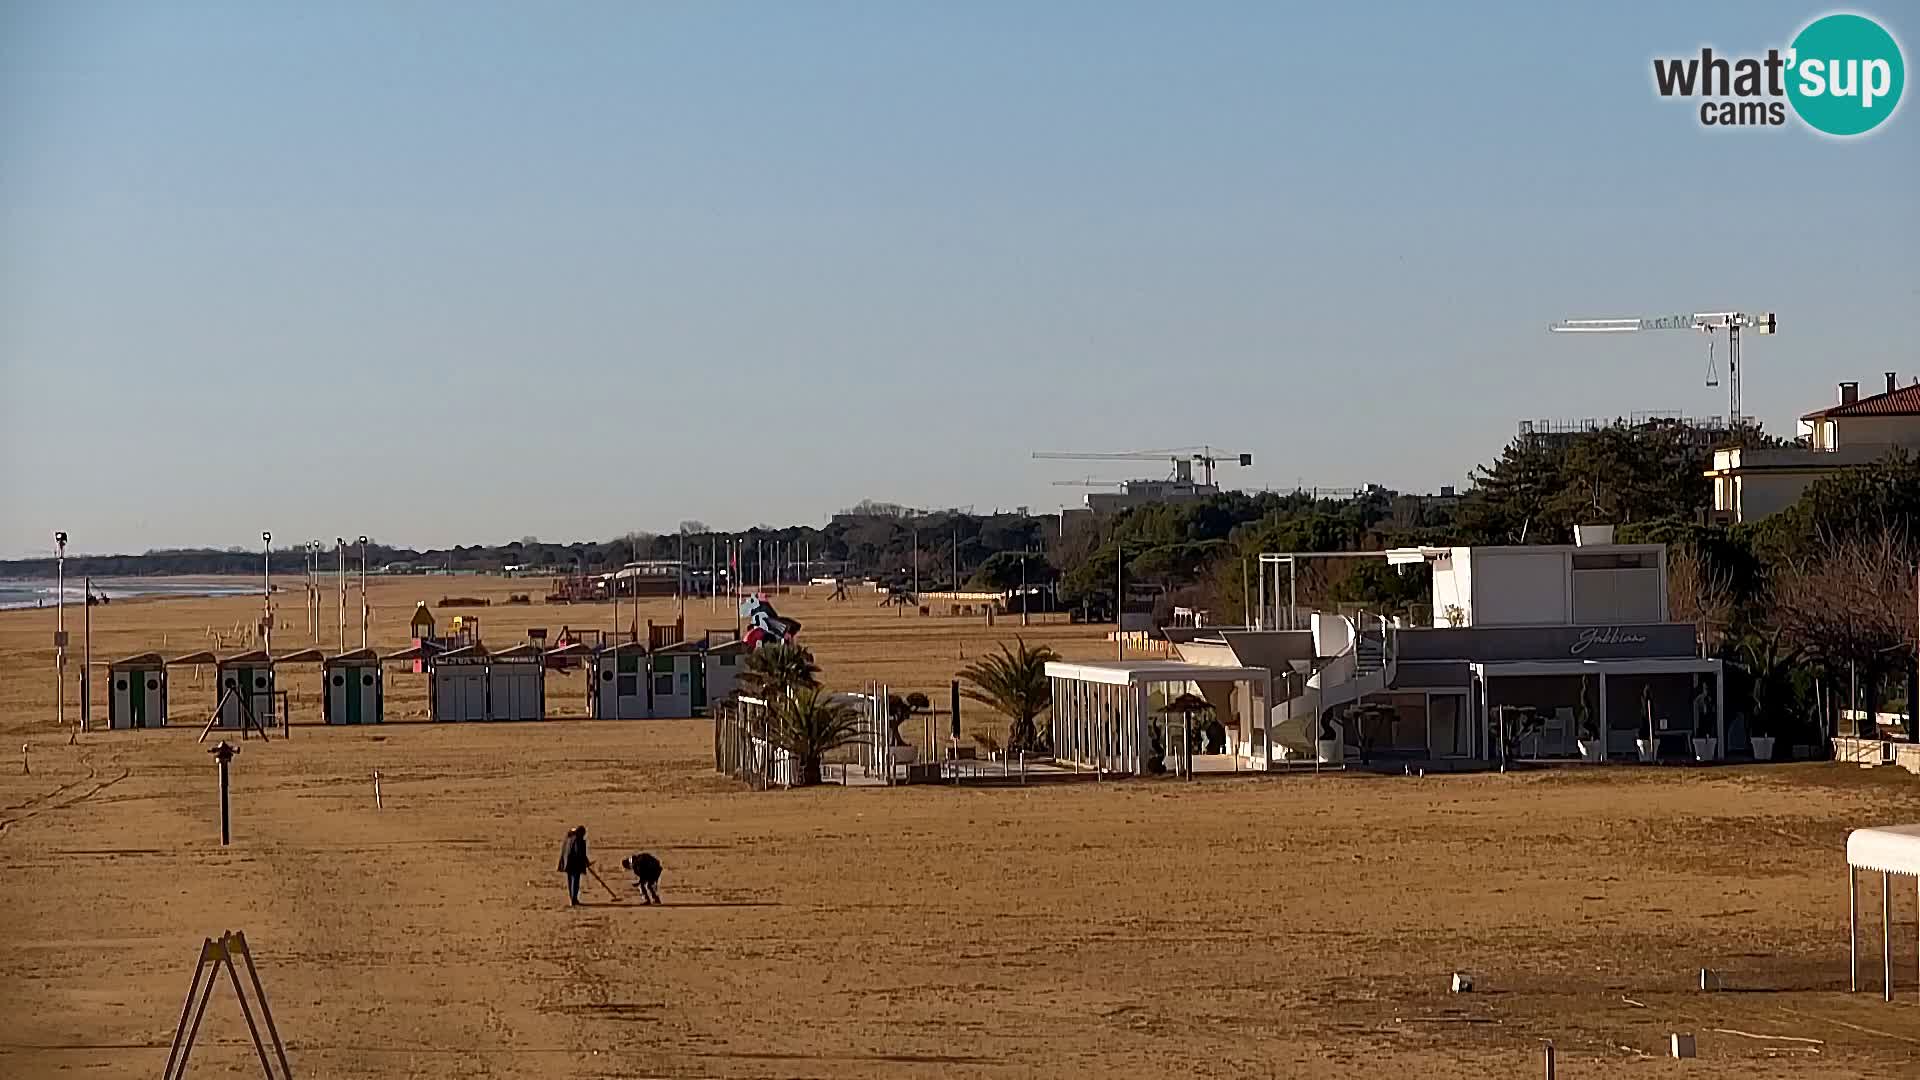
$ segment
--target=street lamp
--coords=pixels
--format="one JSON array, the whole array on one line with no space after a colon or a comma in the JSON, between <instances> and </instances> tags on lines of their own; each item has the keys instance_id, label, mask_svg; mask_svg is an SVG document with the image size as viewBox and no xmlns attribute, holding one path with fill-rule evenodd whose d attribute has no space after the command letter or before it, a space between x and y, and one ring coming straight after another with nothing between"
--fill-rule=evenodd
<instances>
[{"instance_id":1,"label":"street lamp","mask_svg":"<svg viewBox=\"0 0 1920 1080\"><path fill-rule=\"evenodd\" d=\"M56 587L57 623L54 641L56 653L57 707L57 723L64 727L64 700L67 636L64 626L64 550L69 539L65 531L57 531L54 535L57 551L57 582Z\"/></svg>"},{"instance_id":2,"label":"street lamp","mask_svg":"<svg viewBox=\"0 0 1920 1080\"><path fill-rule=\"evenodd\" d=\"M338 620L339 650L343 655L346 651L346 617L345 613L346 585L345 541L343 537L336 537L336 546L338 559L336 576Z\"/></svg>"},{"instance_id":3,"label":"street lamp","mask_svg":"<svg viewBox=\"0 0 1920 1080\"><path fill-rule=\"evenodd\" d=\"M271 635L273 619L270 592L271 531L263 531L263 608L264 612L263 627L263 645L266 652L271 656Z\"/></svg>"},{"instance_id":4,"label":"street lamp","mask_svg":"<svg viewBox=\"0 0 1920 1080\"><path fill-rule=\"evenodd\" d=\"M369 625L369 611L367 595L368 551L369 538L365 535L359 535L358 540L361 551L360 595L362 607L362 649L368 648Z\"/></svg>"}]
</instances>

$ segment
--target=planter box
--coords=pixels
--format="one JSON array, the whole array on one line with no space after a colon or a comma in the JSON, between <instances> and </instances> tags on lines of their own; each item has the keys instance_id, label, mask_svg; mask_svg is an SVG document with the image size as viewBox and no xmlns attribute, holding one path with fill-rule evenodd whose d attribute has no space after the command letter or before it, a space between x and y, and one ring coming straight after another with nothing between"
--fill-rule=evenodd
<instances>
[{"instance_id":1,"label":"planter box","mask_svg":"<svg viewBox=\"0 0 1920 1080\"><path fill-rule=\"evenodd\" d=\"M1641 738L1643 739L1636 739L1635 743L1638 759L1642 763L1654 763L1658 757L1658 746L1655 740Z\"/></svg>"},{"instance_id":2,"label":"planter box","mask_svg":"<svg viewBox=\"0 0 1920 1080\"><path fill-rule=\"evenodd\" d=\"M1775 750L1775 738L1766 736L1752 736L1751 741L1754 759L1758 761L1772 761Z\"/></svg>"},{"instance_id":3,"label":"planter box","mask_svg":"<svg viewBox=\"0 0 1920 1080\"><path fill-rule=\"evenodd\" d=\"M1591 763L1596 763L1606 760L1605 744L1599 739L1588 740L1582 739L1575 741L1582 760Z\"/></svg>"},{"instance_id":4,"label":"planter box","mask_svg":"<svg viewBox=\"0 0 1920 1080\"><path fill-rule=\"evenodd\" d=\"M1318 760L1322 763L1340 763L1343 759L1343 741L1338 739L1321 739L1317 743Z\"/></svg>"},{"instance_id":5,"label":"planter box","mask_svg":"<svg viewBox=\"0 0 1920 1080\"><path fill-rule=\"evenodd\" d=\"M1717 756L1717 738L1713 737L1693 738L1692 743L1693 751L1697 761L1705 762L1715 760Z\"/></svg>"}]
</instances>

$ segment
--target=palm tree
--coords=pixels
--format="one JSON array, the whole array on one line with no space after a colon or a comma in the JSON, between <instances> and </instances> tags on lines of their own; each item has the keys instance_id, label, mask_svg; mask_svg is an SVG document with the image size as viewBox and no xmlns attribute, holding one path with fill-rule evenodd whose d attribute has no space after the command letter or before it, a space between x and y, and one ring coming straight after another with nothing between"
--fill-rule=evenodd
<instances>
[{"instance_id":1,"label":"palm tree","mask_svg":"<svg viewBox=\"0 0 1920 1080\"><path fill-rule=\"evenodd\" d=\"M736 682L743 692L771 703L798 690L818 688L819 669L810 651L803 646L790 643L766 644L748 654Z\"/></svg>"},{"instance_id":2,"label":"palm tree","mask_svg":"<svg viewBox=\"0 0 1920 1080\"><path fill-rule=\"evenodd\" d=\"M800 689L772 700L769 739L795 757L798 765L797 787L821 783L822 759L831 751L859 741L862 717L858 709L827 696L817 685Z\"/></svg>"},{"instance_id":3,"label":"palm tree","mask_svg":"<svg viewBox=\"0 0 1920 1080\"><path fill-rule=\"evenodd\" d=\"M1045 670L1046 663L1061 659L1048 645L1030 647L1018 637L1014 649L1002 643L999 654L989 654L959 672L959 677L971 685L962 692L968 698L988 705L1009 717L1007 749L1044 753L1050 740L1041 733L1036 721L1051 705L1051 685Z\"/></svg>"}]
</instances>

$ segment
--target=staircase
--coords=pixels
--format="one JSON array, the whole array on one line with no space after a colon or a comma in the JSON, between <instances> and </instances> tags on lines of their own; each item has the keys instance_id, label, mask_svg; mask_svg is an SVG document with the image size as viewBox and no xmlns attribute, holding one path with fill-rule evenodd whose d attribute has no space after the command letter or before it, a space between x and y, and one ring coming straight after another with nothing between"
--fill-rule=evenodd
<instances>
[{"instance_id":1,"label":"staircase","mask_svg":"<svg viewBox=\"0 0 1920 1080\"><path fill-rule=\"evenodd\" d=\"M1332 709L1385 689L1394 676L1394 658L1389 631L1383 620L1368 620L1371 624L1364 631L1351 619L1347 619L1351 644L1309 677L1303 694L1274 706L1269 722L1273 727L1276 742L1297 754L1316 756L1327 763L1341 761L1344 732L1340 723L1334 721L1335 744L1324 754L1319 746L1319 720Z\"/></svg>"},{"instance_id":2,"label":"staircase","mask_svg":"<svg viewBox=\"0 0 1920 1080\"><path fill-rule=\"evenodd\" d=\"M1361 631L1356 637L1355 660L1355 678L1363 678L1380 671L1387 666L1385 631Z\"/></svg>"}]
</instances>

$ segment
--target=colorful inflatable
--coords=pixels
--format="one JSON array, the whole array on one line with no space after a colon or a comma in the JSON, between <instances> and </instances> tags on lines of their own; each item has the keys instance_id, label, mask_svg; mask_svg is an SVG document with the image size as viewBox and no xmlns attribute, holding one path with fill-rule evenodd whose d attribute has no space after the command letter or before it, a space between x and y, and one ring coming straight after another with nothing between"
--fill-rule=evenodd
<instances>
[{"instance_id":1,"label":"colorful inflatable","mask_svg":"<svg viewBox=\"0 0 1920 1080\"><path fill-rule=\"evenodd\" d=\"M739 612L746 627L742 640L750 650L765 644L784 644L799 633L801 622L780 616L763 594L751 594L740 603Z\"/></svg>"}]
</instances>

